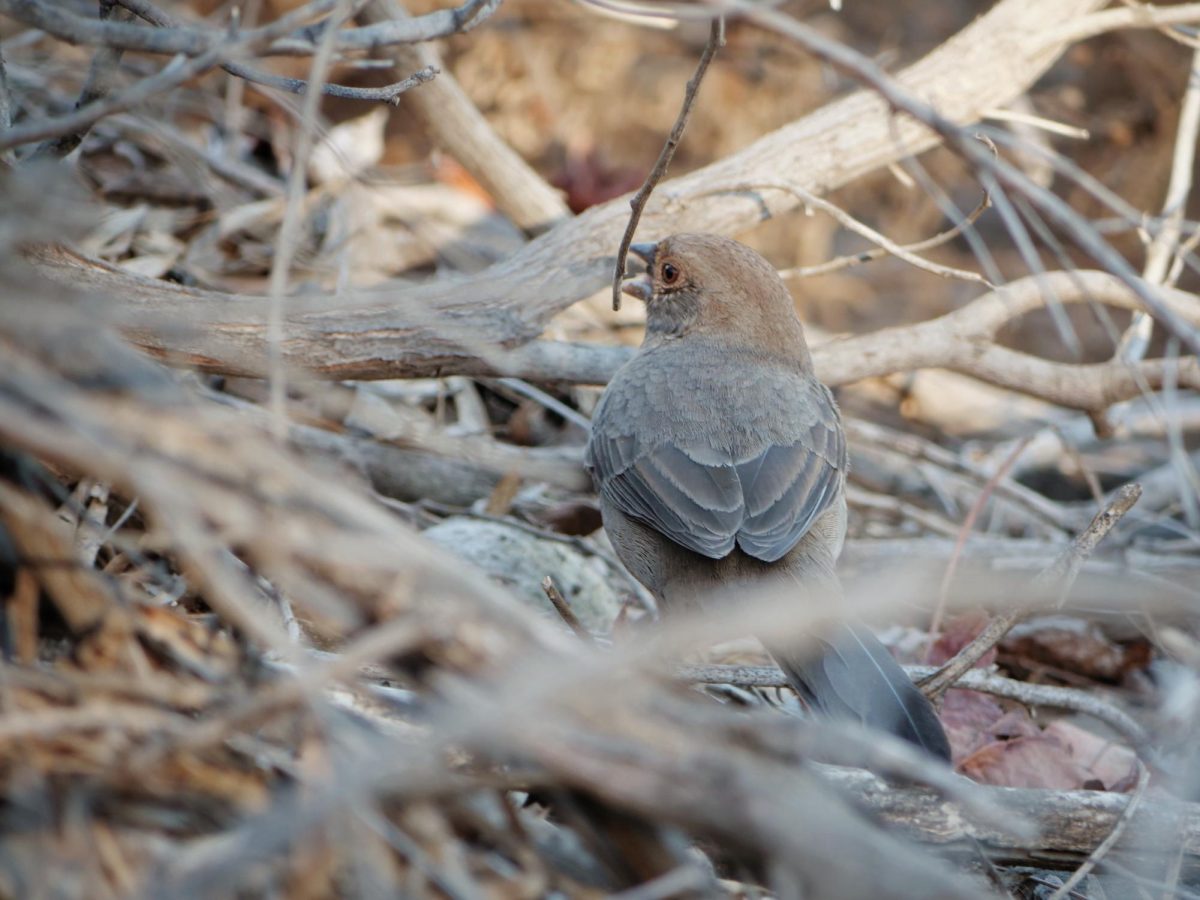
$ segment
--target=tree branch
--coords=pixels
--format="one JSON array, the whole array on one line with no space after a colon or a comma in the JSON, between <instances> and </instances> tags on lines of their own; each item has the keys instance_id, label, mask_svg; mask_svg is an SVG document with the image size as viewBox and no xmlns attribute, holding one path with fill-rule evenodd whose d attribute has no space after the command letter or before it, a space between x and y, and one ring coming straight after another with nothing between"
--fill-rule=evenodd
<instances>
[{"instance_id":1,"label":"tree branch","mask_svg":"<svg viewBox=\"0 0 1200 900\"><path fill-rule=\"evenodd\" d=\"M105 97L113 86L113 81L123 53L121 49L101 46L92 59L87 78L74 108L79 110ZM38 148L34 156L41 158L64 158L81 143L87 132L85 127L79 130L67 133L48 141ZM112 19L115 4L115 0L99 0L99 21L121 21ZM2 127L7 129L7 123Z\"/></svg>"},{"instance_id":2,"label":"tree branch","mask_svg":"<svg viewBox=\"0 0 1200 900\"><path fill-rule=\"evenodd\" d=\"M309 308L312 315L293 319L294 362L330 375L355 372L362 377L387 377L477 364L478 353L465 353L453 337L463 331L509 348L533 340L557 312L610 284L616 246L628 217L627 199L623 198L592 208L579 217L565 221L506 260L474 275L360 296L348 339L319 334L332 312L355 304L355 298L327 296ZM862 91L830 104L712 165L663 184L646 210L642 227L648 233L665 234L683 230L734 233L796 206L800 200L784 193L772 198L769 208L752 196L711 195L712 184L731 184L759 178L783 179L813 194L823 194L882 166L937 145L939 137L919 122L893 116L886 103L872 92ZM897 77L914 94L936 97L943 117L966 124L1023 93L1052 64L1067 44L1027 51L1019 36L1053 29L1102 4L1102 0L1066 0L1050 5L1034 0L1005 0ZM199 305L230 325L223 335L218 328L204 343L170 347L209 364L250 368L266 354L252 321L266 299L211 293L187 298L189 316ZM65 273L66 279L87 278L93 288L109 293L140 318L155 291L139 280L116 274L81 273L76 268ZM158 286L159 312L183 297L166 285Z\"/></svg>"},{"instance_id":3,"label":"tree branch","mask_svg":"<svg viewBox=\"0 0 1200 900\"><path fill-rule=\"evenodd\" d=\"M1041 593L1048 589L1053 590L1060 604L1072 587L1082 565L1104 538L1133 506L1141 495L1141 486L1132 482L1124 486L1107 506L1096 515L1088 526L1033 583L1034 601L1019 604L993 617L976 637L938 670L921 682L921 689L929 698L937 698L950 688L988 652L1000 642L1013 626L1035 609Z\"/></svg>"},{"instance_id":4,"label":"tree branch","mask_svg":"<svg viewBox=\"0 0 1200 900\"><path fill-rule=\"evenodd\" d=\"M377 88L360 88L322 82L320 89L322 94L343 99L382 102L397 105L401 94L414 87L431 81L439 72L435 66L427 66L395 83ZM225 63L221 68L228 73L252 83L296 94L305 94L310 83L302 79L292 78L262 71L240 63ZM186 26L146 0L113 0L158 28L180 29Z\"/></svg>"},{"instance_id":5,"label":"tree branch","mask_svg":"<svg viewBox=\"0 0 1200 900\"><path fill-rule=\"evenodd\" d=\"M686 85L682 104L671 130L653 166L644 181L630 201L631 214L618 246L612 284L612 307L615 312L621 308L621 283L624 277L628 251L640 220L651 193L665 175L676 150L682 138L699 89L709 66L717 51L724 43L724 20L717 16L710 24L710 34L693 74Z\"/></svg>"},{"instance_id":6,"label":"tree branch","mask_svg":"<svg viewBox=\"0 0 1200 900\"><path fill-rule=\"evenodd\" d=\"M459 162L496 202L497 207L519 227L531 233L539 233L570 217L571 213L560 193L541 178L536 171L499 136L472 102L452 74L444 72L429 88L402 98L402 111L424 130L433 142ZM397 74L423 67L441 67L441 61L436 49L428 44L396 46L389 52ZM360 22L382 24L409 20L407 12L398 0L374 0L365 6L358 18Z\"/></svg>"},{"instance_id":7,"label":"tree branch","mask_svg":"<svg viewBox=\"0 0 1200 900\"><path fill-rule=\"evenodd\" d=\"M874 61L850 47L827 38L814 29L779 11L751 5L742 0L729 1L753 23L791 39L819 58L851 74L855 79L868 86L893 108L904 112L936 133L980 174L985 188L1002 211L1008 207L1007 197L998 191L1001 186L1024 198L1051 223L1061 228L1079 248L1095 258L1098 263L1127 283L1154 318L1196 353L1200 355L1200 333L1179 318L1162 300L1161 292L1140 278L1126 259L1116 252L1090 223L1058 196L1034 182L1018 167L994 154L963 127L900 80L888 77Z\"/></svg>"},{"instance_id":8,"label":"tree branch","mask_svg":"<svg viewBox=\"0 0 1200 900\"><path fill-rule=\"evenodd\" d=\"M1084 365L1051 362L994 344L993 339L1003 325L1044 305L1049 295L1064 303L1096 302L1123 309L1140 309L1137 297L1118 277L1097 271L1076 271L1030 276L985 294L956 311L928 321L830 341L811 349L818 376L832 386L924 368L949 369L1066 407L1095 412L1161 385L1175 365L1180 386L1200 389L1200 364L1193 358ZM304 311L308 298L294 298L285 347L287 363L324 378L376 379L463 374L480 376L509 375L531 381L604 384L631 355L631 348L534 341L507 350L489 341L512 320L479 314L469 321L423 326L419 313L351 309L338 316L320 316ZM122 274L113 277L107 267L67 256L61 251L42 251L43 271L73 286L106 291L114 279L122 282L119 317L129 323L125 330L130 339L169 364L188 366L216 374L262 376L266 365L265 315L252 304L220 295ZM1190 293L1163 289L1163 301L1186 322L1200 324L1200 305ZM190 321L182 332L174 311L186 307ZM424 344L414 345L414 333L425 336Z\"/></svg>"},{"instance_id":9,"label":"tree branch","mask_svg":"<svg viewBox=\"0 0 1200 900\"><path fill-rule=\"evenodd\" d=\"M224 30L195 26L180 26L167 30L124 23L91 20L38 0L0 0L0 13L74 44L89 44L150 53L198 56L218 48L229 40L229 34ZM389 21L366 27L338 31L334 47L335 51L374 50L380 47L434 40L475 27L498 7L498 0L468 0L459 6L434 12L415 18ZM327 23L303 24L314 17L327 14L337 5L338 0L312 0L269 25L247 32L239 38L255 43L266 37L262 55L313 55ZM121 0L122 5L139 15L151 7L140 0ZM278 29L279 22L287 22L287 27Z\"/></svg>"}]
</instances>

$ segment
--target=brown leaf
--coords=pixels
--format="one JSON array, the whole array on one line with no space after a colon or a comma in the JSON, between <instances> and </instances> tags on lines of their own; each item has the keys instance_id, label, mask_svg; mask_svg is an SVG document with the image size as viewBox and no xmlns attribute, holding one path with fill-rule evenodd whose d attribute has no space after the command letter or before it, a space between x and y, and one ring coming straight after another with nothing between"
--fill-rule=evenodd
<instances>
[{"instance_id":1,"label":"brown leaf","mask_svg":"<svg viewBox=\"0 0 1200 900\"><path fill-rule=\"evenodd\" d=\"M992 740L990 727L1004 715L1003 709L991 696L975 691L952 689L946 693L940 713L940 718L945 729L952 749L952 758L956 764Z\"/></svg>"},{"instance_id":2,"label":"brown leaf","mask_svg":"<svg viewBox=\"0 0 1200 900\"><path fill-rule=\"evenodd\" d=\"M1081 788L1085 780L1067 748L1058 739L1043 735L1024 737L1006 741L995 741L979 749L959 765L959 771L976 781L987 784L1017 787L1070 790Z\"/></svg>"},{"instance_id":3,"label":"brown leaf","mask_svg":"<svg viewBox=\"0 0 1200 900\"><path fill-rule=\"evenodd\" d=\"M1083 620L1057 616L1032 621L1015 627L1000 645L1004 653L1098 681L1117 683L1129 670L1144 667L1149 660L1148 646L1140 642L1125 646L1110 640L1097 625Z\"/></svg>"},{"instance_id":4,"label":"brown leaf","mask_svg":"<svg viewBox=\"0 0 1200 900\"><path fill-rule=\"evenodd\" d=\"M1056 720L1045 727L1044 734L1056 738L1067 746L1073 758L1087 776L1100 782L1110 791L1128 791L1136 784L1137 778L1136 754L1131 748L1095 734L1066 720Z\"/></svg>"},{"instance_id":5,"label":"brown leaf","mask_svg":"<svg viewBox=\"0 0 1200 900\"><path fill-rule=\"evenodd\" d=\"M1065 790L1110 790L1118 786L1125 790L1136 781L1135 755L1132 750L1064 721L1057 721L1040 731L1028 721L1033 730L1013 739L992 741L972 753L957 766L961 773L981 783L1005 786Z\"/></svg>"}]
</instances>

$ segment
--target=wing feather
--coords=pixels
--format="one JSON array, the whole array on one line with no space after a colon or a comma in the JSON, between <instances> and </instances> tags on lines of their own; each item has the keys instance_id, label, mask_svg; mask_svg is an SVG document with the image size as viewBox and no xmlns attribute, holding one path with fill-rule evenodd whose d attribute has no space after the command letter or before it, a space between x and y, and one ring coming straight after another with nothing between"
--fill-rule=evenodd
<instances>
[{"instance_id":1,"label":"wing feather","mask_svg":"<svg viewBox=\"0 0 1200 900\"><path fill-rule=\"evenodd\" d=\"M831 400L827 415L820 415L791 442L770 444L744 460L708 444L686 441L648 443L628 434L609 435L603 427L594 428L586 460L602 496L624 514L647 524L678 544L712 559L723 558L737 546L750 556L772 563L790 551L834 501L846 466L844 439Z\"/></svg>"}]
</instances>

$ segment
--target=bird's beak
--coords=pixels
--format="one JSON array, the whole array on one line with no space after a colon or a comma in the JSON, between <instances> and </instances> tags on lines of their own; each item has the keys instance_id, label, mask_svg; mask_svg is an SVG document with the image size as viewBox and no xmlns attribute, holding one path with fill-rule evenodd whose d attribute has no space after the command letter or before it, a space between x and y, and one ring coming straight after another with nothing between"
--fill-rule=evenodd
<instances>
[{"instance_id":1,"label":"bird's beak","mask_svg":"<svg viewBox=\"0 0 1200 900\"><path fill-rule=\"evenodd\" d=\"M622 283L622 291L647 303L653 295L653 288L650 277L650 272L653 267L657 247L657 243L635 243L630 245L629 250L631 254L639 259L645 264L641 271L629 273L628 259L625 277Z\"/></svg>"},{"instance_id":2,"label":"bird's beak","mask_svg":"<svg viewBox=\"0 0 1200 900\"><path fill-rule=\"evenodd\" d=\"M652 268L657 250L657 243L649 242L643 242L641 243L632 243L629 248L629 251L643 261L647 268Z\"/></svg>"}]
</instances>

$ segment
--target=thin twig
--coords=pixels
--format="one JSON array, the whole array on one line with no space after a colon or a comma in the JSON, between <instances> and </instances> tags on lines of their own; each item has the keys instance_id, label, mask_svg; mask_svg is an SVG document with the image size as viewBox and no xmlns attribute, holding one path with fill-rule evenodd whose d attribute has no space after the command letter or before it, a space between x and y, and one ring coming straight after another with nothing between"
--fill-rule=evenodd
<instances>
[{"instance_id":1,"label":"thin twig","mask_svg":"<svg viewBox=\"0 0 1200 900\"><path fill-rule=\"evenodd\" d=\"M1049 589L1054 589L1060 603L1070 590L1083 564L1092 554L1100 542L1133 506L1141 495L1141 486L1131 482L1118 490L1109 505L1095 516L1087 528L1062 553L1053 564L1035 578L1032 585L1035 594L1044 594ZM982 631L934 674L920 683L921 689L930 698L938 697L951 687L989 651L998 644L1013 626L1037 606L1036 602L1019 605L992 618Z\"/></svg>"},{"instance_id":2,"label":"thin twig","mask_svg":"<svg viewBox=\"0 0 1200 900\"><path fill-rule=\"evenodd\" d=\"M132 108L152 96L179 86L240 54L253 52L273 39L276 35L290 31L297 23L293 12L262 28L237 36L226 35L225 41L189 59L183 54L177 55L153 75L137 82L121 92L100 98L68 114L55 118L37 118L23 122L0 133L0 151L35 141L78 132L83 135L88 127L106 116ZM0 11L16 16L10 8L15 4L24 5L24 0L0 0ZM96 24L131 27L125 23L104 22ZM165 31L161 29L150 29L156 32Z\"/></svg>"},{"instance_id":3,"label":"thin twig","mask_svg":"<svg viewBox=\"0 0 1200 900\"><path fill-rule=\"evenodd\" d=\"M124 51L119 48L101 46L94 54L87 77L75 106L77 110L105 97L110 93ZM82 143L87 132L85 128L64 134L43 143L32 155L36 158L61 158L66 156ZM99 0L98 18L101 22L113 19L113 13L116 5L115 0ZM122 11L116 21L123 21L127 14Z\"/></svg>"},{"instance_id":4,"label":"thin twig","mask_svg":"<svg viewBox=\"0 0 1200 900\"><path fill-rule=\"evenodd\" d=\"M1161 24L1155 24L1155 28L1160 34L1177 43L1195 50L1200 48L1200 41L1179 27ZM1120 0L1127 7L1145 7L1141 0Z\"/></svg>"},{"instance_id":5,"label":"thin twig","mask_svg":"<svg viewBox=\"0 0 1200 900\"><path fill-rule=\"evenodd\" d=\"M396 83L376 88L352 87L322 82L320 89L323 95L346 99L381 102L397 105L401 94L412 88L430 81L439 73L435 66L427 66ZM305 94L309 87L310 82L266 72L238 63L229 62L221 66L224 71L246 81L296 94ZM187 26L145 0L113 0L157 27L177 29Z\"/></svg>"},{"instance_id":6,"label":"thin twig","mask_svg":"<svg viewBox=\"0 0 1200 900\"><path fill-rule=\"evenodd\" d=\"M785 269L778 272L781 278L802 278L828 274L853 266L877 260L893 254L886 247L879 246L871 250L839 257L817 265ZM986 194L974 210L965 218L948 229L921 241L899 247L908 254L916 254L945 244L959 236L972 226L982 213L991 206L990 197Z\"/></svg>"},{"instance_id":7,"label":"thin twig","mask_svg":"<svg viewBox=\"0 0 1200 900\"><path fill-rule=\"evenodd\" d=\"M177 130L147 114L115 114L106 123L122 133L144 141L148 138L155 143L165 144L168 149L185 157L194 165L208 168L218 177L255 197L282 198L286 190L277 178L231 154L227 155L216 149L198 147ZM243 85L242 80L231 80L230 85Z\"/></svg>"},{"instance_id":8,"label":"thin twig","mask_svg":"<svg viewBox=\"0 0 1200 900\"><path fill-rule=\"evenodd\" d=\"M0 130L6 130L11 127L12 119L12 98L4 59L3 48L0 46Z\"/></svg>"},{"instance_id":9,"label":"thin twig","mask_svg":"<svg viewBox=\"0 0 1200 900\"><path fill-rule=\"evenodd\" d=\"M962 551L978 517L998 486L1005 478L1031 439L1026 437L1016 445L1005 460L987 480L963 521L956 539L954 549L939 587L938 599L929 629L930 633L927 654L932 651L935 636L940 630L943 616L948 600L950 587L952 583Z\"/></svg>"},{"instance_id":10,"label":"thin twig","mask_svg":"<svg viewBox=\"0 0 1200 900\"><path fill-rule=\"evenodd\" d=\"M1151 28L1158 29L1166 26L1188 24L1200 22L1200 3L1181 3L1176 5L1162 6L1141 2L1122 8L1109 9L1077 17L1055 29L1042 32L1036 36L1035 42L1044 45L1051 45L1060 41L1074 43L1112 31L1131 28Z\"/></svg>"},{"instance_id":11,"label":"thin twig","mask_svg":"<svg viewBox=\"0 0 1200 900\"><path fill-rule=\"evenodd\" d=\"M305 96L293 150L292 168L289 174L283 219L277 239L269 277L268 356L268 381L272 431L281 444L287 440L288 422L286 407L286 372L283 353L285 299L290 268L302 220L301 203L305 192L308 164L319 114L321 91L309 91ZM312 61L308 82L313 85L321 85L332 62L336 29L332 28L326 32ZM347 18L354 12L350 0L341 0L341 5L334 15L341 21Z\"/></svg>"},{"instance_id":12,"label":"thin twig","mask_svg":"<svg viewBox=\"0 0 1200 900\"><path fill-rule=\"evenodd\" d=\"M1025 682L977 669L969 669L955 686L1016 701L1028 707L1047 707L1080 712L1106 724L1127 739L1136 750L1148 746L1149 737L1145 729L1120 708L1089 692L1074 688ZM722 684L740 687L788 687L788 681L783 672L774 666L688 665L674 670L681 680L702 684ZM938 667L905 665L903 671L916 682L936 674Z\"/></svg>"},{"instance_id":13,"label":"thin twig","mask_svg":"<svg viewBox=\"0 0 1200 900\"><path fill-rule=\"evenodd\" d=\"M2 48L0 48L0 133L7 132L12 127L13 100ZM15 163L15 153L10 149L8 150L0 150L0 170Z\"/></svg>"},{"instance_id":14,"label":"thin twig","mask_svg":"<svg viewBox=\"0 0 1200 900\"><path fill-rule=\"evenodd\" d=\"M666 142L645 181L630 202L631 214L618 249L612 285L613 311L619 310L621 301L621 283L624 276L628 251L645 206L653 189L665 174L683 134L701 83L710 63L717 51L724 43L724 19L718 16L712 20L710 35L692 78L688 81L682 106Z\"/></svg>"},{"instance_id":15,"label":"thin twig","mask_svg":"<svg viewBox=\"0 0 1200 900\"><path fill-rule=\"evenodd\" d=\"M225 144L213 155L223 160L236 161L240 155L238 148L244 145L244 129L247 124L246 91L247 82L243 79L235 78L228 80L224 86L221 125ZM259 24L264 0L246 0L238 8L238 22L245 28L253 28ZM284 192L280 190L277 195L282 196Z\"/></svg>"},{"instance_id":16,"label":"thin twig","mask_svg":"<svg viewBox=\"0 0 1200 900\"><path fill-rule=\"evenodd\" d=\"M590 420L579 412L549 394L519 378L509 377L502 377L489 382L501 386L518 395L535 401L556 414L587 432L591 426Z\"/></svg>"},{"instance_id":17,"label":"thin twig","mask_svg":"<svg viewBox=\"0 0 1200 900\"><path fill-rule=\"evenodd\" d=\"M542 582L542 588L551 603L564 621L576 635L588 642L593 642L592 636L577 617L555 582L552 576L546 575Z\"/></svg>"},{"instance_id":18,"label":"thin twig","mask_svg":"<svg viewBox=\"0 0 1200 900\"><path fill-rule=\"evenodd\" d=\"M404 97L403 114L408 128L424 134L425 138L458 162L494 202L498 210L525 233L538 234L571 217L571 212L561 194L500 136L450 72L446 72L427 88ZM441 57L433 45L427 43L391 48L387 54L395 72L404 73L427 66L442 67ZM366 6L358 18L360 22L378 25L407 20L409 15L402 0L375 0ZM607 284L607 267L598 261L601 282Z\"/></svg>"},{"instance_id":19,"label":"thin twig","mask_svg":"<svg viewBox=\"0 0 1200 900\"><path fill-rule=\"evenodd\" d=\"M1200 353L1200 334L1165 304L1162 290L1143 281L1130 265L1091 225L1089 221L1053 192L1041 187L1018 167L980 144L974 131L958 125L882 70L876 62L854 49L830 39L811 27L778 10L743 0L723 0L722 9L736 9L754 24L789 38L819 58L844 71L874 91L893 108L907 113L943 137L948 146L974 167L985 186L994 185L990 192L999 211L1009 208L998 188L1004 188L1027 199L1052 224L1072 238L1077 247L1095 258L1103 267L1126 283L1155 318L1194 353ZM1048 46L1054 42L1043 37Z\"/></svg>"},{"instance_id":20,"label":"thin twig","mask_svg":"<svg viewBox=\"0 0 1200 900\"><path fill-rule=\"evenodd\" d=\"M1147 249L1143 276L1150 284L1169 284L1171 263L1176 254L1182 230L1182 220L1191 186L1197 140L1200 135L1200 48L1193 54L1178 122L1169 181L1162 209L1163 227L1158 232ZM1114 357L1134 363L1145 357L1153 331L1153 318L1145 311L1136 311L1120 342Z\"/></svg>"},{"instance_id":21,"label":"thin twig","mask_svg":"<svg viewBox=\"0 0 1200 900\"><path fill-rule=\"evenodd\" d=\"M949 537L957 537L961 529L947 518L892 495L879 493L848 483L846 487L846 497L849 505L862 509L871 509L888 512L900 518L906 518L926 530Z\"/></svg>"},{"instance_id":22,"label":"thin twig","mask_svg":"<svg viewBox=\"0 0 1200 900\"><path fill-rule=\"evenodd\" d=\"M498 6L497 0L468 0L458 7L437 10L422 16L348 29L331 28L329 19L311 24L313 17L325 15L337 6L338 0L311 0L271 23L243 35L246 40L263 47L261 55L314 55L320 41L328 31L335 31L335 51L363 51L391 45L425 42L470 30L489 16ZM129 51L197 56L217 50L228 41L228 34L218 29L188 26L169 29L152 28L138 25L91 20L39 0L0 0L0 13L71 43L108 46ZM149 5L143 0L120 0L121 4L136 14Z\"/></svg>"},{"instance_id":23,"label":"thin twig","mask_svg":"<svg viewBox=\"0 0 1200 900\"><path fill-rule=\"evenodd\" d=\"M320 85L320 92L327 96L369 102L382 102L397 107L401 95L414 88L430 82L441 73L436 66L426 66L398 82L375 88L355 87L326 83ZM251 82L297 94L304 94L308 91L310 83L304 80L274 75L234 64L222 67L229 73Z\"/></svg>"},{"instance_id":24,"label":"thin twig","mask_svg":"<svg viewBox=\"0 0 1200 900\"><path fill-rule=\"evenodd\" d=\"M836 205L795 185L781 182L755 182L714 189L711 193L740 193L764 190L776 190L791 194L808 207L814 207L825 212L846 228L864 237L877 245L883 253L893 255L915 267L945 278L954 278L991 287L995 287L986 277L974 272L931 262L917 255L861 222Z\"/></svg>"},{"instance_id":25,"label":"thin twig","mask_svg":"<svg viewBox=\"0 0 1200 900\"><path fill-rule=\"evenodd\" d=\"M1012 110L994 108L984 111L984 117L991 119L1027 125L1058 135L1080 140L1090 140L1090 133L1087 129L1069 125L1028 113Z\"/></svg>"},{"instance_id":26,"label":"thin twig","mask_svg":"<svg viewBox=\"0 0 1200 900\"><path fill-rule=\"evenodd\" d=\"M26 120L0 133L0 151L20 146L24 144L68 134L85 134L87 128L99 120L114 113L128 110L155 95L175 88L200 75L219 64L221 59L231 52L230 48L219 48L197 57L188 62L184 56L176 56L155 74L134 84L127 89L59 117L40 117Z\"/></svg>"},{"instance_id":27,"label":"thin twig","mask_svg":"<svg viewBox=\"0 0 1200 900\"><path fill-rule=\"evenodd\" d=\"M1049 900L1063 900L1069 896L1074 889L1108 853L1116 843L1125 830L1145 795L1149 782L1149 770L1142 762L1138 761L1138 781L1124 809L1114 823L1110 832L1068 879L1050 896Z\"/></svg>"}]
</instances>

